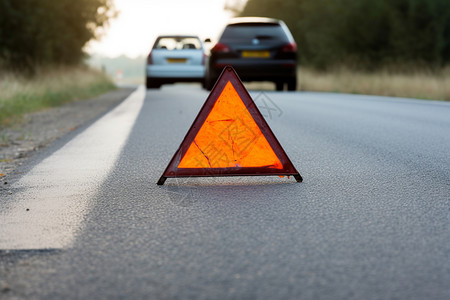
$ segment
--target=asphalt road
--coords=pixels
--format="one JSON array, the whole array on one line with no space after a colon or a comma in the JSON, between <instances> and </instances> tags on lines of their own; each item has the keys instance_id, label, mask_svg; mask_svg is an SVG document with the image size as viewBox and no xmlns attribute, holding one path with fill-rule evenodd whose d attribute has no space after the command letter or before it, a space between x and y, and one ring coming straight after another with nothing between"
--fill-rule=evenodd
<instances>
[{"instance_id":1,"label":"asphalt road","mask_svg":"<svg viewBox=\"0 0 450 300\"><path fill-rule=\"evenodd\" d=\"M24 175L13 176L0 190L0 299L71 299L450 299L450 103L381 97L317 93L250 92L290 159L303 177L304 182L298 184L293 178L253 177L168 179L164 186L156 186L157 181L183 138L208 94L197 85L176 85L146 92L142 89L102 118L75 131L38 155L22 168Z\"/></svg>"}]
</instances>

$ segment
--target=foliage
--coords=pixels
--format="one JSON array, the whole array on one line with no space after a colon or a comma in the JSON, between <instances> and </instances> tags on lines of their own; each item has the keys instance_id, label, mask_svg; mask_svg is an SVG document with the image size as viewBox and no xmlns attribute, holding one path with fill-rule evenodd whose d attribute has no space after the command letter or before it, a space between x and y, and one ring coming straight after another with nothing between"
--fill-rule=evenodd
<instances>
[{"instance_id":1,"label":"foliage","mask_svg":"<svg viewBox=\"0 0 450 300\"><path fill-rule=\"evenodd\" d=\"M36 67L35 71L36 75L32 79L20 73L16 73L9 71L0 72L0 128L12 125L19 121L24 114L50 107L55 107L68 102L78 99L88 99L115 88L114 83L104 74L100 72L81 65L76 66L42 67Z\"/></svg>"},{"instance_id":2,"label":"foliage","mask_svg":"<svg viewBox=\"0 0 450 300\"><path fill-rule=\"evenodd\" d=\"M420 65L433 68L442 66L450 63L450 1L446 0L249 0L240 16L262 16L278 18L284 20L292 32L299 46L300 62L317 67L323 68L344 63L353 67L367 68L372 69L388 65Z\"/></svg>"},{"instance_id":3,"label":"foliage","mask_svg":"<svg viewBox=\"0 0 450 300\"><path fill-rule=\"evenodd\" d=\"M80 62L83 57L83 47L88 41L97 36L98 29L106 25L110 17L114 16L115 12L111 0L28 0L0 0L0 57L7 66L19 69L25 67L31 69L36 65L55 64L75 64Z\"/></svg>"}]
</instances>

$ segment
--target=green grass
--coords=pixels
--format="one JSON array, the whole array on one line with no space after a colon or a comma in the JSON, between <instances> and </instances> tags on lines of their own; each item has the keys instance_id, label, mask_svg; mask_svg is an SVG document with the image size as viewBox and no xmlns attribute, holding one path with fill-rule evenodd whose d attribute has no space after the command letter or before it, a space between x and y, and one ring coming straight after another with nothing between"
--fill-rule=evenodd
<instances>
[{"instance_id":1,"label":"green grass","mask_svg":"<svg viewBox=\"0 0 450 300\"><path fill-rule=\"evenodd\" d=\"M0 72L0 128L14 125L18 123L25 114L37 111L51 107L55 107L75 100L91 98L116 88L113 82L107 76L100 72L84 66L79 66L75 67L67 67L37 68L33 77L27 77L19 74L8 72Z\"/></svg>"}]
</instances>

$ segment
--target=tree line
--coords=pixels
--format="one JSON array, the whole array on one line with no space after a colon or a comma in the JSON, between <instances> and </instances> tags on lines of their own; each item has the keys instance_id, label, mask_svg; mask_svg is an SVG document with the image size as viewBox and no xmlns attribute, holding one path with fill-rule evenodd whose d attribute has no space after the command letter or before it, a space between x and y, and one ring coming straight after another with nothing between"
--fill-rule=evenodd
<instances>
[{"instance_id":1,"label":"tree line","mask_svg":"<svg viewBox=\"0 0 450 300\"><path fill-rule=\"evenodd\" d=\"M283 19L290 29L298 45L300 62L320 69L343 64L348 66L369 69L392 65L405 66L417 66L437 68L450 64L450 0L249 0L239 16L262 16Z\"/></svg>"},{"instance_id":2,"label":"tree line","mask_svg":"<svg viewBox=\"0 0 450 300\"><path fill-rule=\"evenodd\" d=\"M84 56L83 48L88 41L97 36L99 29L107 24L109 20L115 13L111 0L0 0L0 59L4 66L19 69L31 69L38 64L78 64Z\"/></svg>"}]
</instances>

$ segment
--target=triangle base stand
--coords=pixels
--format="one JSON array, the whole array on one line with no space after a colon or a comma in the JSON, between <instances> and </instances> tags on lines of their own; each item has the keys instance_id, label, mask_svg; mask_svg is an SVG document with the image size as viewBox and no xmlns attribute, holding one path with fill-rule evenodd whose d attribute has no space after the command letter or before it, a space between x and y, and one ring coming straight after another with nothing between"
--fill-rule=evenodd
<instances>
[{"instance_id":1,"label":"triangle base stand","mask_svg":"<svg viewBox=\"0 0 450 300\"><path fill-rule=\"evenodd\" d=\"M293 176L297 183L298 182L302 182L303 180L302 176L298 173L297 174L287 175L283 174L282 176ZM158 181L157 184L158 185L164 185L165 182L168 177L164 176L161 176ZM172 178L181 177L210 177L208 176L177 176L175 177ZM227 175L230 176L234 176L232 175ZM271 173L270 175L272 175Z\"/></svg>"}]
</instances>

